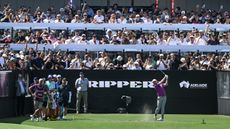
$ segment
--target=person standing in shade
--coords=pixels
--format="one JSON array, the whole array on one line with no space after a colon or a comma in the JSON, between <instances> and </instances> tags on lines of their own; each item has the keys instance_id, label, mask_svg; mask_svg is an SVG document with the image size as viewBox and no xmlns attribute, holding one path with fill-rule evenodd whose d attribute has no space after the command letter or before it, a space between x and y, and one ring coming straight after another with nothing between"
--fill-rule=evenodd
<instances>
[{"instance_id":1,"label":"person standing in shade","mask_svg":"<svg viewBox=\"0 0 230 129\"><path fill-rule=\"evenodd\" d=\"M22 74L19 74L18 76L18 80L16 82L16 90L17 102L17 106L16 115L19 116L23 115L23 116L25 115L24 112L25 99L26 93L26 84L23 78Z\"/></svg>"},{"instance_id":2,"label":"person standing in shade","mask_svg":"<svg viewBox=\"0 0 230 129\"><path fill-rule=\"evenodd\" d=\"M84 77L84 73L82 72L80 72L79 76L80 76L75 82L75 87L77 90L77 94L76 98L77 96L76 107L76 113L78 114L80 110L80 106L81 100L83 97L84 107L84 113L87 113L88 103L87 96L88 98L88 89L89 83L88 79Z\"/></svg>"},{"instance_id":3,"label":"person standing in shade","mask_svg":"<svg viewBox=\"0 0 230 129\"><path fill-rule=\"evenodd\" d=\"M68 106L71 102L72 93L68 84L68 82L65 77L64 79L63 77L62 82L62 83L58 89L59 93L60 93L59 100L60 111L59 114L60 119L63 119L66 114L67 116L67 108Z\"/></svg>"},{"instance_id":4,"label":"person standing in shade","mask_svg":"<svg viewBox=\"0 0 230 129\"><path fill-rule=\"evenodd\" d=\"M165 75L164 78L161 79L161 81L157 81L156 79L153 79L152 82L155 88L157 95L157 106L155 110L155 120L162 121L164 120L165 107L167 98L166 95L165 87L168 85L168 75ZM158 120L157 117L157 116L159 112L160 110L161 112L161 116Z\"/></svg>"}]
</instances>

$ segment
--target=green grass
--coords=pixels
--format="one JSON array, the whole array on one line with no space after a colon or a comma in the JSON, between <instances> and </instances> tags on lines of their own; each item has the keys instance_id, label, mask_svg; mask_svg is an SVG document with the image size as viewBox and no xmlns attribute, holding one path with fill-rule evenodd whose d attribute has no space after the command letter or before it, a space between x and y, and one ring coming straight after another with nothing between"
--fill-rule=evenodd
<instances>
[{"instance_id":1,"label":"green grass","mask_svg":"<svg viewBox=\"0 0 230 129\"><path fill-rule=\"evenodd\" d=\"M67 116L67 120L57 121L49 121L33 122L27 117L8 118L4 119L0 119L0 129L230 129L230 116L214 115L166 115L165 121L161 122L162 121L154 121L153 115L149 114L85 114L75 115L71 114ZM203 125L203 119L206 122Z\"/></svg>"}]
</instances>

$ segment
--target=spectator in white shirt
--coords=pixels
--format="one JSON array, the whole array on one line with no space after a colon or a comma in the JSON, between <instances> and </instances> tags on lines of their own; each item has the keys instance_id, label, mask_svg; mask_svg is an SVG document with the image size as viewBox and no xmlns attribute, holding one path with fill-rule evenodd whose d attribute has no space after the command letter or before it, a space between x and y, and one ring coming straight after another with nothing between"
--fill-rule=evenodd
<instances>
[{"instance_id":1,"label":"spectator in white shirt","mask_svg":"<svg viewBox=\"0 0 230 129\"><path fill-rule=\"evenodd\" d=\"M127 21L124 15L121 15L119 19L118 17L118 23L122 24L126 24L127 22Z\"/></svg>"},{"instance_id":2,"label":"spectator in white shirt","mask_svg":"<svg viewBox=\"0 0 230 129\"><path fill-rule=\"evenodd\" d=\"M207 43L199 32L197 30L196 34L195 43L198 45L207 45Z\"/></svg>"},{"instance_id":3,"label":"spectator in white shirt","mask_svg":"<svg viewBox=\"0 0 230 129\"><path fill-rule=\"evenodd\" d=\"M96 45L100 44L99 43L99 39L98 41L97 38L95 34L93 35L91 40L89 40L89 44Z\"/></svg>"},{"instance_id":4,"label":"spectator in white shirt","mask_svg":"<svg viewBox=\"0 0 230 129\"><path fill-rule=\"evenodd\" d=\"M142 70L142 69L139 64L138 62L134 62L134 66L130 69L133 70Z\"/></svg>"},{"instance_id":5,"label":"spectator in white shirt","mask_svg":"<svg viewBox=\"0 0 230 129\"><path fill-rule=\"evenodd\" d=\"M180 34L179 43L178 45L188 45L185 38L183 34Z\"/></svg>"},{"instance_id":6,"label":"spectator in white shirt","mask_svg":"<svg viewBox=\"0 0 230 129\"><path fill-rule=\"evenodd\" d=\"M167 43L165 39L164 39L162 34L158 36L160 37L159 38L157 42L157 45L167 45Z\"/></svg>"},{"instance_id":7,"label":"spectator in white shirt","mask_svg":"<svg viewBox=\"0 0 230 129\"><path fill-rule=\"evenodd\" d=\"M50 15L47 15L45 19L42 21L45 23L54 23L54 21L51 17Z\"/></svg>"},{"instance_id":8,"label":"spectator in white shirt","mask_svg":"<svg viewBox=\"0 0 230 129\"><path fill-rule=\"evenodd\" d=\"M56 19L54 22L55 23L63 23L65 22L61 19L61 15L59 14L57 14Z\"/></svg>"},{"instance_id":9,"label":"spectator in white shirt","mask_svg":"<svg viewBox=\"0 0 230 129\"><path fill-rule=\"evenodd\" d=\"M168 45L178 45L180 40L179 39L177 36L178 35L175 31L175 33L172 33L170 37L169 36L167 43L168 41Z\"/></svg>"},{"instance_id":10,"label":"spectator in white shirt","mask_svg":"<svg viewBox=\"0 0 230 129\"><path fill-rule=\"evenodd\" d=\"M87 54L84 56L85 60L83 60L83 62L86 68L87 67L89 69L91 69L93 65L93 59Z\"/></svg>"},{"instance_id":11,"label":"spectator in white shirt","mask_svg":"<svg viewBox=\"0 0 230 129\"><path fill-rule=\"evenodd\" d=\"M79 39L78 44L84 45L88 44L88 42L86 38L86 35L84 34L82 34L80 40Z\"/></svg>"},{"instance_id":12,"label":"spectator in white shirt","mask_svg":"<svg viewBox=\"0 0 230 129\"><path fill-rule=\"evenodd\" d=\"M164 56L165 55L161 54L159 55L159 59L158 59L156 64L157 70L167 70L168 68L168 66L165 60L164 61Z\"/></svg>"},{"instance_id":13,"label":"spectator in white shirt","mask_svg":"<svg viewBox=\"0 0 230 129\"><path fill-rule=\"evenodd\" d=\"M113 15L112 13L108 22L109 23L118 23L118 20L116 18L116 14L114 12Z\"/></svg>"},{"instance_id":14,"label":"spectator in white shirt","mask_svg":"<svg viewBox=\"0 0 230 129\"><path fill-rule=\"evenodd\" d=\"M74 37L73 35L72 39L74 43L78 43L78 41L79 41L81 37L79 32L77 31L75 31L74 33Z\"/></svg>"},{"instance_id":15,"label":"spectator in white shirt","mask_svg":"<svg viewBox=\"0 0 230 129\"><path fill-rule=\"evenodd\" d=\"M195 41L195 37L192 35L190 35L190 38L187 44L190 45L196 45Z\"/></svg>"},{"instance_id":16,"label":"spectator in white shirt","mask_svg":"<svg viewBox=\"0 0 230 129\"><path fill-rule=\"evenodd\" d=\"M67 69L79 69L80 67L80 63L81 65L82 61L79 54L76 54L74 59L72 59L70 63L70 67Z\"/></svg>"},{"instance_id":17,"label":"spectator in white shirt","mask_svg":"<svg viewBox=\"0 0 230 129\"><path fill-rule=\"evenodd\" d=\"M81 19L79 15L75 15L73 19L72 18L71 23L81 23Z\"/></svg>"},{"instance_id":18,"label":"spectator in white shirt","mask_svg":"<svg viewBox=\"0 0 230 129\"><path fill-rule=\"evenodd\" d=\"M95 16L94 15L93 23L98 23L99 24L104 23L104 17L101 12L101 10L97 10L97 12Z\"/></svg>"}]
</instances>

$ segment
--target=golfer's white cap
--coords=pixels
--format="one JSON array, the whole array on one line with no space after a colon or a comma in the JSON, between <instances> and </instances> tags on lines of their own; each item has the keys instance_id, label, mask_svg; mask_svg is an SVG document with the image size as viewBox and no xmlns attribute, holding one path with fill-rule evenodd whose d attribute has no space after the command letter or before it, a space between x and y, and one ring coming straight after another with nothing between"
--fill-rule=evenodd
<instances>
[{"instance_id":1,"label":"golfer's white cap","mask_svg":"<svg viewBox=\"0 0 230 129\"><path fill-rule=\"evenodd\" d=\"M153 79L152 82L157 82L157 80L155 79Z\"/></svg>"}]
</instances>

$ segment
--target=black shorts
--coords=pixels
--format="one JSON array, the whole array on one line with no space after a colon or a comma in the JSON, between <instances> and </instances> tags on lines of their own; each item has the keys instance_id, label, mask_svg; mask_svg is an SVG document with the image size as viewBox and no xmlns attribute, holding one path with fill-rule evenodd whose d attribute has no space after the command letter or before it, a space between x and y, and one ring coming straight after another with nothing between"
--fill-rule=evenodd
<instances>
[{"instance_id":1,"label":"black shorts","mask_svg":"<svg viewBox=\"0 0 230 129\"><path fill-rule=\"evenodd\" d=\"M63 104L64 107L68 107L68 101L64 100L60 102L59 101L59 106L62 106Z\"/></svg>"}]
</instances>

